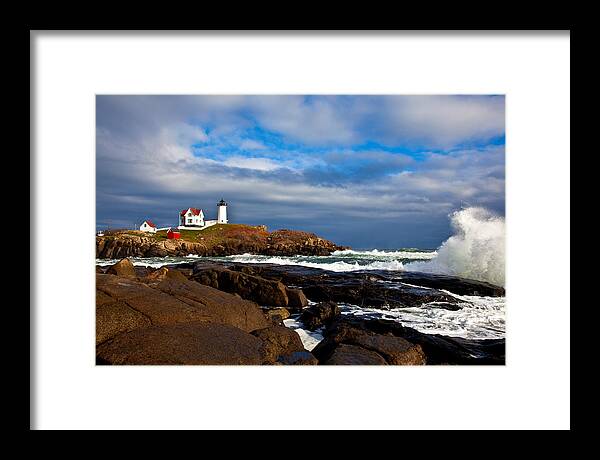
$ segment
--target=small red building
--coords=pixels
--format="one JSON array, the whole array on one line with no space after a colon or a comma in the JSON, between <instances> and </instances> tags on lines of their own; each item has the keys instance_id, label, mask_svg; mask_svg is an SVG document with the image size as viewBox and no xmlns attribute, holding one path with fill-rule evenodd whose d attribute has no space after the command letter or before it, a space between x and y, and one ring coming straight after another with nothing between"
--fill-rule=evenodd
<instances>
[{"instance_id":1,"label":"small red building","mask_svg":"<svg viewBox=\"0 0 600 460\"><path fill-rule=\"evenodd\" d=\"M180 232L171 228L167 231L167 238L170 239L180 239L181 235Z\"/></svg>"}]
</instances>

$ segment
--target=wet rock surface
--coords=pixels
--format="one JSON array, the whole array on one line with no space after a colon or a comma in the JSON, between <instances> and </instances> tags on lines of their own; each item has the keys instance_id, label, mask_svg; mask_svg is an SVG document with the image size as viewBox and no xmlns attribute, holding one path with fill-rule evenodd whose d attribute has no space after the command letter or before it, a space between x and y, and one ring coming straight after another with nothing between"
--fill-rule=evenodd
<instances>
[{"instance_id":1,"label":"wet rock surface","mask_svg":"<svg viewBox=\"0 0 600 460\"><path fill-rule=\"evenodd\" d=\"M341 312L338 306L335 302L327 301L309 307L303 310L300 316L300 319L306 327L308 329L312 331L330 324Z\"/></svg>"},{"instance_id":2,"label":"wet rock surface","mask_svg":"<svg viewBox=\"0 0 600 460\"><path fill-rule=\"evenodd\" d=\"M389 308L418 307L425 303L432 303L432 308L460 309L459 300L444 290L460 295L501 296L505 294L504 288L483 282L454 277L411 272L383 272L373 271L335 272L314 268L268 264L255 264L227 263L223 262L218 265L231 271L237 271L261 278L280 282L287 286L298 287L310 301L316 302L331 301L356 305L374 307L382 309ZM203 271L208 262L198 262L191 265L195 273ZM209 265L216 264L212 261Z\"/></svg>"},{"instance_id":3,"label":"wet rock surface","mask_svg":"<svg viewBox=\"0 0 600 460\"><path fill-rule=\"evenodd\" d=\"M239 271L228 270L222 267L208 265L210 266L204 266L193 272L191 279L205 285L233 294L238 294L241 298L253 301L261 305L280 307L290 307L290 298L288 295L291 291L281 281L272 280ZM298 303L298 293L294 293L295 305Z\"/></svg>"},{"instance_id":4,"label":"wet rock surface","mask_svg":"<svg viewBox=\"0 0 600 460\"><path fill-rule=\"evenodd\" d=\"M321 364L351 364L355 363L368 364L377 364L380 356L386 364L401 365L421 365L426 364L426 356L420 345L410 342L404 338L390 333L379 333L362 326L362 324L341 320L336 320L325 332L325 339L318 344L312 351Z\"/></svg>"},{"instance_id":5,"label":"wet rock surface","mask_svg":"<svg viewBox=\"0 0 600 460\"><path fill-rule=\"evenodd\" d=\"M290 355L296 352L305 352L302 342L297 332L282 326L269 326L271 327L253 331L252 334L263 342L263 351L266 361L270 363L276 363L281 356Z\"/></svg>"},{"instance_id":6,"label":"wet rock surface","mask_svg":"<svg viewBox=\"0 0 600 460\"><path fill-rule=\"evenodd\" d=\"M318 360L314 356L313 354L307 351L298 351L289 354L280 356L277 361L277 364L288 365L315 365L319 364Z\"/></svg>"},{"instance_id":7,"label":"wet rock surface","mask_svg":"<svg viewBox=\"0 0 600 460\"><path fill-rule=\"evenodd\" d=\"M290 312L285 308L263 308L263 312L266 316L274 325L278 325L282 326L284 320L290 317Z\"/></svg>"},{"instance_id":8,"label":"wet rock surface","mask_svg":"<svg viewBox=\"0 0 600 460\"><path fill-rule=\"evenodd\" d=\"M355 345L340 344L334 348L332 353L323 363L327 365L386 365L388 364L382 356L374 351L369 350Z\"/></svg>"},{"instance_id":9,"label":"wet rock surface","mask_svg":"<svg viewBox=\"0 0 600 460\"><path fill-rule=\"evenodd\" d=\"M445 336L437 334L424 334L412 328L406 327L397 322L383 319L371 319L365 320L341 316L324 333L326 339L317 345L313 352L321 361L326 361L340 343L357 345L379 353L385 358L385 348L389 337L401 338L410 343L420 347L426 359L426 363L432 365L456 365L460 364L469 365L505 365L505 339L487 339L479 340Z\"/></svg>"}]
</instances>

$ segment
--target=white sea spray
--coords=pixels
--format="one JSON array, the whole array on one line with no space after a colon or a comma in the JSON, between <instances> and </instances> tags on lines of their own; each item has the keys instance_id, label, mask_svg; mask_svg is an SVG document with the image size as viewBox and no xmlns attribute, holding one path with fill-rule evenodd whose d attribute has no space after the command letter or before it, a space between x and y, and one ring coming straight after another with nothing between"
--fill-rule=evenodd
<instances>
[{"instance_id":1,"label":"white sea spray","mask_svg":"<svg viewBox=\"0 0 600 460\"><path fill-rule=\"evenodd\" d=\"M405 265L405 270L454 275L482 281L486 281L496 285L505 286L505 219L481 207L469 207L453 213L451 217L451 222L454 234L443 243L437 251L437 256L428 261L413 262Z\"/></svg>"}]
</instances>

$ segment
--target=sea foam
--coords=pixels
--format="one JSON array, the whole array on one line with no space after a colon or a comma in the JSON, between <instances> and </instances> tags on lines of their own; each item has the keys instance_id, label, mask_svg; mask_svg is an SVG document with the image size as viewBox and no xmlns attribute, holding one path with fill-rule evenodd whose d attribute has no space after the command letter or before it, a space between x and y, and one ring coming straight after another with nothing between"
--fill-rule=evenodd
<instances>
[{"instance_id":1,"label":"sea foam","mask_svg":"<svg viewBox=\"0 0 600 460\"><path fill-rule=\"evenodd\" d=\"M228 256L227 259L233 262L246 263L257 263L281 265L288 265L301 266L311 268L315 268L337 272L344 272L368 270L389 270L400 271L404 269L403 261L394 260L373 261L369 263L361 264L357 261L332 260L327 256L312 257L308 256L294 256L288 257L266 256L247 254Z\"/></svg>"}]
</instances>

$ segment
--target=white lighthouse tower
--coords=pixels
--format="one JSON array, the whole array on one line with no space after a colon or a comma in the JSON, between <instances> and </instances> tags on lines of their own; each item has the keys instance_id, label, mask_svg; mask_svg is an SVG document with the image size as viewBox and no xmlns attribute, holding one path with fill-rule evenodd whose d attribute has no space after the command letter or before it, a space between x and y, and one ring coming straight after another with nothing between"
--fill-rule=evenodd
<instances>
[{"instance_id":1,"label":"white lighthouse tower","mask_svg":"<svg viewBox=\"0 0 600 460\"><path fill-rule=\"evenodd\" d=\"M217 205L218 208L217 221L218 224L226 224L228 223L227 216L227 204L222 198L219 203Z\"/></svg>"}]
</instances>

